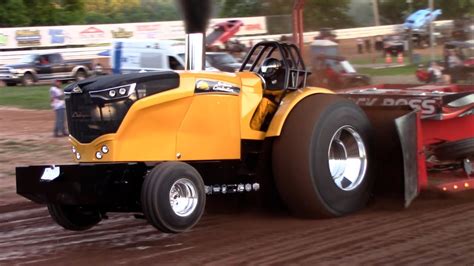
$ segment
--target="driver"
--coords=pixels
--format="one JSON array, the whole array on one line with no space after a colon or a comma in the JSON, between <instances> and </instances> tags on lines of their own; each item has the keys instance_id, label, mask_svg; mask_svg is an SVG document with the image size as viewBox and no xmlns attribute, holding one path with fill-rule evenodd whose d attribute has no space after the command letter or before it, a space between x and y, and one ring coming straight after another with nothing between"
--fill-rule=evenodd
<instances>
[{"instance_id":1,"label":"driver","mask_svg":"<svg viewBox=\"0 0 474 266\"><path fill-rule=\"evenodd\" d=\"M262 64L259 71L262 76L265 80L266 86L263 97L255 112L250 124L251 128L255 130L264 131L268 128L270 120L277 108L277 104L280 100L283 90L283 84L282 77L284 80L284 72L281 61L277 59L273 58L267 58Z\"/></svg>"},{"instance_id":2,"label":"driver","mask_svg":"<svg viewBox=\"0 0 474 266\"><path fill-rule=\"evenodd\" d=\"M281 61L275 58L268 58L263 61L261 68L260 66L260 72L267 84L266 89L283 89L283 82L282 77L284 80L284 72L283 68L282 63Z\"/></svg>"}]
</instances>

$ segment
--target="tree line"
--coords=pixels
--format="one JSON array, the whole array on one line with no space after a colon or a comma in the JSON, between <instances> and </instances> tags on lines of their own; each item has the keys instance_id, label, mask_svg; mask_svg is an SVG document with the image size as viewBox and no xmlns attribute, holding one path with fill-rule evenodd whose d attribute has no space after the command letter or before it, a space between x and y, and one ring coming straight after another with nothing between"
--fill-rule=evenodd
<instances>
[{"instance_id":1,"label":"tree line","mask_svg":"<svg viewBox=\"0 0 474 266\"><path fill-rule=\"evenodd\" d=\"M72 25L162 21L177 20L181 19L178 8L174 0L0 0L0 27L40 26L55 25ZM290 16L293 4L292 0L214 0L213 17L222 17L268 16L275 19L270 21L269 24L285 24L287 29L291 24ZM304 15L305 30L316 30L323 27L344 28L359 26L354 22L354 18L348 15L350 0L306 0ZM427 7L429 0L413 0L412 7L403 0L378 0L381 20L385 24L399 24L403 22L403 18L409 14L410 8L414 10ZM435 0L435 7L444 10L441 19L453 19L465 16L474 17L474 0ZM351 0L353 1L370 2L370 0ZM285 15L285 19L279 19Z\"/></svg>"}]
</instances>

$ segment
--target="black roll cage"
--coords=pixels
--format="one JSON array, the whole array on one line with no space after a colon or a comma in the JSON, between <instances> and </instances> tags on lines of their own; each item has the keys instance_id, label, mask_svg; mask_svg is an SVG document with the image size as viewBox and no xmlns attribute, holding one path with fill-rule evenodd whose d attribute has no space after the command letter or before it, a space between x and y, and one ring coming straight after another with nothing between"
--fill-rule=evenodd
<instances>
[{"instance_id":1,"label":"black roll cage","mask_svg":"<svg viewBox=\"0 0 474 266\"><path fill-rule=\"evenodd\" d=\"M246 56L238 72L243 72L246 68L247 64L254 58L251 66L248 71L257 73L260 70L261 64L266 59L271 57L276 50L281 55L281 61L285 71L284 84L282 90L297 90L306 86L307 77L309 73L306 69L305 65L298 47L294 44L272 41L262 41L253 46Z\"/></svg>"}]
</instances>

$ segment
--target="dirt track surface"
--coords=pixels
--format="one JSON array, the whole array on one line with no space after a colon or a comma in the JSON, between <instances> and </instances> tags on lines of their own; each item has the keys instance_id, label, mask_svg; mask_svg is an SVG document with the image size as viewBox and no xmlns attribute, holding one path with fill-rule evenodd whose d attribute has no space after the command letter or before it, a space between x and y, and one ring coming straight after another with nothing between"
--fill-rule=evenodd
<instances>
[{"instance_id":1,"label":"dirt track surface","mask_svg":"<svg viewBox=\"0 0 474 266\"><path fill-rule=\"evenodd\" d=\"M409 209L398 208L394 200L376 199L363 211L347 217L325 220L304 220L295 218L282 211L256 211L247 206L211 209L203 217L201 221L192 231L177 235L163 234L147 224L145 220L138 220L127 214L114 214L89 231L76 233L64 230L52 222L45 207L31 203L14 194L14 166L19 164L69 162L69 147L66 138L51 138L52 114L48 111L28 111L13 109L0 109L0 265L21 264L50 265L82 265L89 263L94 265L115 264L237 264L246 263L255 264L284 263L311 264L316 262L326 264L463 264L474 264L474 193L450 195L438 193L426 193L416 200ZM208 197L211 203L215 199Z\"/></svg>"}]
</instances>

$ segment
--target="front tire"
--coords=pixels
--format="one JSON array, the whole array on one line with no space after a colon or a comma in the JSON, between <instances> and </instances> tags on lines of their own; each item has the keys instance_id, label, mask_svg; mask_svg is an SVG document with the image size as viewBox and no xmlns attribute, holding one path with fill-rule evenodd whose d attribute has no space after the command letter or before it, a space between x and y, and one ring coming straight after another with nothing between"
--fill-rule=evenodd
<instances>
[{"instance_id":1,"label":"front tire","mask_svg":"<svg viewBox=\"0 0 474 266\"><path fill-rule=\"evenodd\" d=\"M75 75L75 79L76 81L80 81L85 79L87 78L87 74L84 70L80 69L82 70L78 70Z\"/></svg>"},{"instance_id":2,"label":"front tire","mask_svg":"<svg viewBox=\"0 0 474 266\"><path fill-rule=\"evenodd\" d=\"M33 85L35 81L34 76L30 73L25 73L22 79L22 83L24 86L28 86Z\"/></svg>"},{"instance_id":3,"label":"front tire","mask_svg":"<svg viewBox=\"0 0 474 266\"><path fill-rule=\"evenodd\" d=\"M149 223L161 231L167 233L179 233L190 229L199 221L204 211L206 198L203 180L195 168L185 163L179 162L165 162L156 166L146 177L142 186L141 201L143 212Z\"/></svg>"},{"instance_id":4,"label":"front tire","mask_svg":"<svg viewBox=\"0 0 474 266\"><path fill-rule=\"evenodd\" d=\"M77 231L82 231L87 230L98 224L102 220L101 215L99 211L96 207L90 206L63 205L61 204L48 204L47 206L51 217L57 224L68 230Z\"/></svg>"},{"instance_id":5,"label":"front tire","mask_svg":"<svg viewBox=\"0 0 474 266\"><path fill-rule=\"evenodd\" d=\"M370 163L369 148L369 141L371 126L364 112L352 102L334 95L314 95L306 98L297 104L286 119L281 135L275 140L273 150L273 169L275 181L281 197L288 207L290 211L298 216L313 218L320 217L333 217L340 216L354 212L365 206L368 201L373 183L373 178L368 167Z\"/></svg>"}]
</instances>

